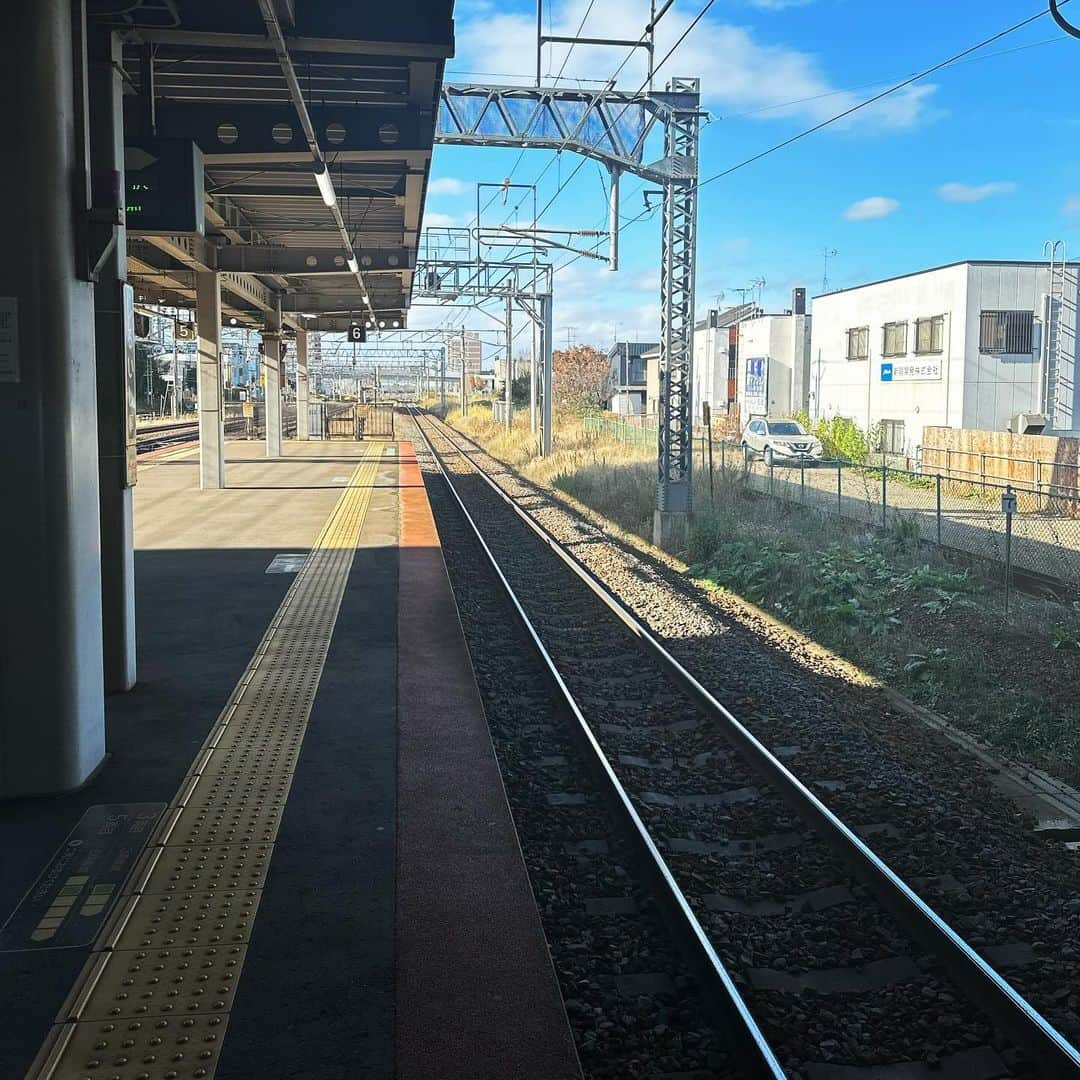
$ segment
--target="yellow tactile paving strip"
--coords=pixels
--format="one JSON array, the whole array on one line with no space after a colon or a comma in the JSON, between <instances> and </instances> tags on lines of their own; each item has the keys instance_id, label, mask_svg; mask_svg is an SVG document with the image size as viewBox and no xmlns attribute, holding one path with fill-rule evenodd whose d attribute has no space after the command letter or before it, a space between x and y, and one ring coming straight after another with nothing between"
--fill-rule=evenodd
<instances>
[{"instance_id":1,"label":"yellow tactile paving strip","mask_svg":"<svg viewBox=\"0 0 1080 1080\"><path fill-rule=\"evenodd\" d=\"M180 789L141 856L112 917L105 926L29 1075L36 1080L203 1080L213 1077L295 767L369 502L380 455L368 447Z\"/></svg>"}]
</instances>

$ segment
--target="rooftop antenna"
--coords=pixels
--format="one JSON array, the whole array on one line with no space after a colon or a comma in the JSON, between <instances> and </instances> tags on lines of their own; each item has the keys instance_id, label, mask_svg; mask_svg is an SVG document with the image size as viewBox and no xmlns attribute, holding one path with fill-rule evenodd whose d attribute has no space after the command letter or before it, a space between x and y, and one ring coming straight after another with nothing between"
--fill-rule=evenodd
<instances>
[{"instance_id":1,"label":"rooftop antenna","mask_svg":"<svg viewBox=\"0 0 1080 1080\"><path fill-rule=\"evenodd\" d=\"M764 277L759 276L751 279L750 285L757 293L757 298L756 302L758 307L761 307L763 289L767 283Z\"/></svg>"},{"instance_id":2,"label":"rooftop antenna","mask_svg":"<svg viewBox=\"0 0 1080 1080\"><path fill-rule=\"evenodd\" d=\"M824 259L824 269L822 283L822 290L823 294L829 291L828 267L829 259L838 255L837 249L825 247L822 252Z\"/></svg>"}]
</instances>

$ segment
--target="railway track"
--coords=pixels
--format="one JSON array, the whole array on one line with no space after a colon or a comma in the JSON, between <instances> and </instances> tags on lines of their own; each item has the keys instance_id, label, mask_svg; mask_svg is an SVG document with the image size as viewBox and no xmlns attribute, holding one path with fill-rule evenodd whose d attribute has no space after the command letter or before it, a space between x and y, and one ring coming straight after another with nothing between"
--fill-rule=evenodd
<instances>
[{"instance_id":1,"label":"railway track","mask_svg":"<svg viewBox=\"0 0 1080 1080\"><path fill-rule=\"evenodd\" d=\"M766 748L570 550L537 521L550 510L539 496L512 498L481 469L474 444L428 415L413 415L422 440L492 566L529 639L566 704L603 796L628 837L711 1002L737 1037L742 1072L750 1076L799 1076L814 1080L901 1075L951 1075L977 1080L1005 1076L1072 1077L1080 1075L1080 1054L981 954L1009 958L1007 949L988 947L985 933L970 944L870 848L876 837L904 841L895 825L860 818L852 828L784 763L798 758L798 746ZM551 808L588 804L590 793L565 790ZM583 526L568 539L583 552L602 540ZM844 783L818 780L815 787L841 795Z\"/></svg>"},{"instance_id":2,"label":"railway track","mask_svg":"<svg viewBox=\"0 0 1080 1080\"><path fill-rule=\"evenodd\" d=\"M138 431L136 437L137 453L143 454L173 446L178 446L196 441L198 437L198 421L159 425Z\"/></svg>"}]
</instances>

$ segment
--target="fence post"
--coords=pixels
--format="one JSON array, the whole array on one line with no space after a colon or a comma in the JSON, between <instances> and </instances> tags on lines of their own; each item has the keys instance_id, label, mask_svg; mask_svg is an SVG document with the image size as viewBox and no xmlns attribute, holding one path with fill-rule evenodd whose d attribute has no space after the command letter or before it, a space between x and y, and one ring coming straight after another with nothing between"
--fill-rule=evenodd
<instances>
[{"instance_id":1,"label":"fence post","mask_svg":"<svg viewBox=\"0 0 1080 1080\"><path fill-rule=\"evenodd\" d=\"M1005 518L1005 577L1004 614L1007 621L1009 615L1009 609L1011 582L1011 550L1013 515L1010 509L1006 511ZM1006 489L1007 494L1011 496L1013 491L1012 485L1008 485Z\"/></svg>"},{"instance_id":2,"label":"fence post","mask_svg":"<svg viewBox=\"0 0 1080 1080\"><path fill-rule=\"evenodd\" d=\"M936 520L937 542L938 546L942 546L942 479L940 473L936 475Z\"/></svg>"},{"instance_id":3,"label":"fence post","mask_svg":"<svg viewBox=\"0 0 1080 1080\"><path fill-rule=\"evenodd\" d=\"M770 463L768 466L769 472L769 494L774 495L774 465Z\"/></svg>"},{"instance_id":4,"label":"fence post","mask_svg":"<svg viewBox=\"0 0 1080 1080\"><path fill-rule=\"evenodd\" d=\"M981 490L985 495L986 483L985 461L986 457L985 452L980 452L980 470Z\"/></svg>"},{"instance_id":5,"label":"fence post","mask_svg":"<svg viewBox=\"0 0 1080 1080\"><path fill-rule=\"evenodd\" d=\"M946 478L951 478L951 449L947 447L945 451L946 455Z\"/></svg>"},{"instance_id":6,"label":"fence post","mask_svg":"<svg viewBox=\"0 0 1080 1080\"><path fill-rule=\"evenodd\" d=\"M805 462L800 459L800 499L801 503L805 504Z\"/></svg>"},{"instance_id":7,"label":"fence post","mask_svg":"<svg viewBox=\"0 0 1080 1080\"><path fill-rule=\"evenodd\" d=\"M726 455L725 451L726 445L726 439L722 439L721 444L721 471L722 477L726 469Z\"/></svg>"},{"instance_id":8,"label":"fence post","mask_svg":"<svg viewBox=\"0 0 1080 1080\"><path fill-rule=\"evenodd\" d=\"M882 469L882 529L887 528L887 466L883 462Z\"/></svg>"},{"instance_id":9,"label":"fence post","mask_svg":"<svg viewBox=\"0 0 1080 1080\"><path fill-rule=\"evenodd\" d=\"M842 463L838 461L837 464L837 498L838 516L842 517Z\"/></svg>"}]
</instances>

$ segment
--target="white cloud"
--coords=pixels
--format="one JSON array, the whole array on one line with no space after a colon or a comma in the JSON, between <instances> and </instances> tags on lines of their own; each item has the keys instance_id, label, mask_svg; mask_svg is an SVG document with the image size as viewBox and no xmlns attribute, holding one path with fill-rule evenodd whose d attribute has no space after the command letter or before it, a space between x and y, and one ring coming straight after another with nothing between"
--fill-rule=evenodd
<instances>
[{"instance_id":1,"label":"white cloud","mask_svg":"<svg viewBox=\"0 0 1080 1080\"><path fill-rule=\"evenodd\" d=\"M760 119L794 117L816 123L860 102L861 96L833 86L814 54L784 45L760 41L752 29L706 17L697 25L660 72L660 83L672 75L702 75L702 95L707 106L719 114L752 113ZM530 58L535 54L535 18L531 13L499 11L471 18L458 15L458 55L450 70L496 72L503 81L530 83L533 77ZM937 88L927 84L909 87L866 109L843 124L852 130L900 130L914 127L935 113L930 102ZM636 39L649 18L647 0L625 0L617 4L594 5L582 31L589 36ZM564 83L588 79L587 85L618 68L628 54L626 48L578 46L571 52L563 70ZM551 34L570 35L576 33L589 0L551 0ZM688 27L695 13L673 8L657 28L657 56L664 56ZM639 49L620 71L618 85L636 89L646 78L644 51ZM543 50L542 73L549 78L558 73L568 55L568 45L549 45ZM786 0L756 0L773 8Z\"/></svg>"},{"instance_id":2,"label":"white cloud","mask_svg":"<svg viewBox=\"0 0 1080 1080\"><path fill-rule=\"evenodd\" d=\"M451 177L441 177L430 180L428 187L428 195L462 195L471 189L471 185L461 180Z\"/></svg>"},{"instance_id":3,"label":"white cloud","mask_svg":"<svg viewBox=\"0 0 1080 1080\"><path fill-rule=\"evenodd\" d=\"M423 223L425 227L452 227L458 224L456 217L453 215L429 210L425 210L423 218Z\"/></svg>"},{"instance_id":4,"label":"white cloud","mask_svg":"<svg viewBox=\"0 0 1080 1080\"><path fill-rule=\"evenodd\" d=\"M882 219L896 212L900 207L900 203L896 199L880 196L874 196L859 201L848 207L843 216L850 221L866 221Z\"/></svg>"},{"instance_id":5,"label":"white cloud","mask_svg":"<svg viewBox=\"0 0 1080 1080\"><path fill-rule=\"evenodd\" d=\"M1080 195L1073 195L1066 199L1061 209L1062 213L1067 216L1076 216L1080 217Z\"/></svg>"},{"instance_id":6,"label":"white cloud","mask_svg":"<svg viewBox=\"0 0 1080 1080\"><path fill-rule=\"evenodd\" d=\"M950 203L976 203L995 195L1012 193L1016 188L1016 184L1010 181L998 181L975 185L953 182L942 185L938 190L938 194L941 199Z\"/></svg>"}]
</instances>

